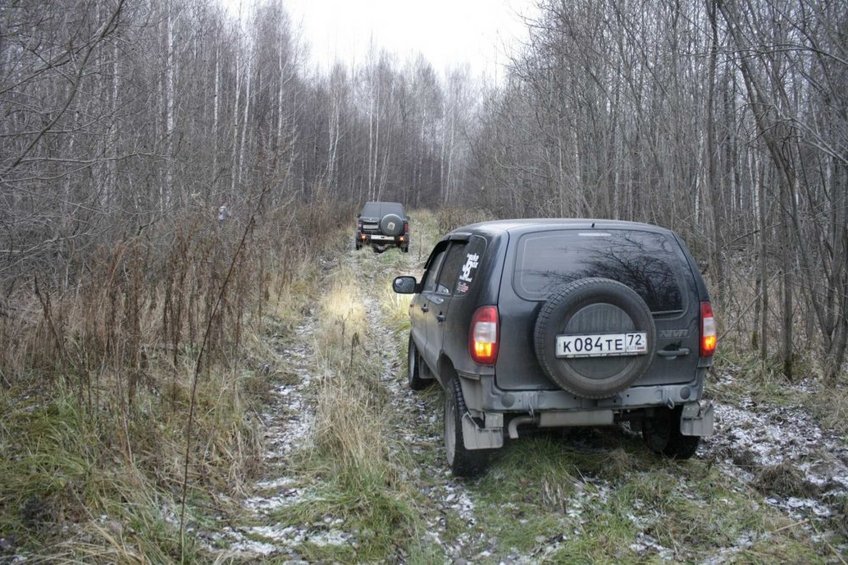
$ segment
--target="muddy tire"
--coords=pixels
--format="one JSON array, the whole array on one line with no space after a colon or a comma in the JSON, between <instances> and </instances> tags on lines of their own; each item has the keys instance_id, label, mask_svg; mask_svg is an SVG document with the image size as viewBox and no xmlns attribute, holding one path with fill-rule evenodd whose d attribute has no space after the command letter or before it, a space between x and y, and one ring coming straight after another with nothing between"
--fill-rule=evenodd
<instances>
[{"instance_id":1,"label":"muddy tire","mask_svg":"<svg viewBox=\"0 0 848 565\"><path fill-rule=\"evenodd\" d=\"M701 438L697 436L686 436L680 433L680 422L682 406L671 410L664 408L658 409L653 417L643 419L642 430L643 438L649 449L664 456L680 460L688 459L694 456L700 443Z\"/></svg>"},{"instance_id":2,"label":"muddy tire","mask_svg":"<svg viewBox=\"0 0 848 565\"><path fill-rule=\"evenodd\" d=\"M433 379L421 378L421 359L411 335L410 335L408 347L408 385L411 390L419 391L427 388L433 383Z\"/></svg>"},{"instance_id":3,"label":"muddy tire","mask_svg":"<svg viewBox=\"0 0 848 565\"><path fill-rule=\"evenodd\" d=\"M444 415L444 438L447 460L453 475L463 477L474 477L485 471L490 454L488 450L467 450L464 446L464 438L462 428L462 417L467 411L462 394L461 386L458 378L454 377L447 381L445 388Z\"/></svg>"},{"instance_id":4,"label":"muddy tire","mask_svg":"<svg viewBox=\"0 0 848 565\"><path fill-rule=\"evenodd\" d=\"M586 278L567 284L551 296L538 313L534 331L534 347L537 359L547 376L563 389L583 398L597 399L610 397L630 386L643 375L653 360L656 341L655 336L656 330L649 307L637 293L624 284L606 278ZM609 357L557 357L556 350L557 336L564 334L615 334L629 332L645 332L648 352L640 355Z\"/></svg>"}]
</instances>

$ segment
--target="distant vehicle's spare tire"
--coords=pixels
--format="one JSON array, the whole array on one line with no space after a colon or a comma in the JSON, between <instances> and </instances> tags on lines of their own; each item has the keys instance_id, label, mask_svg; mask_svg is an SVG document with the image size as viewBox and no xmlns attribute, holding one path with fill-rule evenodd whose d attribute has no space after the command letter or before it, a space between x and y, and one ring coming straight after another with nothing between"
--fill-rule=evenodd
<instances>
[{"instance_id":1,"label":"distant vehicle's spare tire","mask_svg":"<svg viewBox=\"0 0 848 565\"><path fill-rule=\"evenodd\" d=\"M587 278L572 282L553 294L543 306L537 317L534 336L535 351L539 362L546 374L563 389L583 398L604 398L612 396L630 386L645 372L653 360L656 343L654 322L648 306L638 294L624 284L605 278ZM639 353L608 350L611 343L614 349L620 336L643 334L646 342ZM557 352L558 336L571 336L563 338L562 352ZM571 345L564 345L568 340L572 340ZM626 336L625 341L634 339ZM635 335L639 341L642 335Z\"/></svg>"},{"instance_id":2,"label":"distant vehicle's spare tire","mask_svg":"<svg viewBox=\"0 0 848 565\"><path fill-rule=\"evenodd\" d=\"M380 221L380 228L383 234L387 235L396 236L403 234L403 219L395 213L389 213L382 217Z\"/></svg>"}]
</instances>

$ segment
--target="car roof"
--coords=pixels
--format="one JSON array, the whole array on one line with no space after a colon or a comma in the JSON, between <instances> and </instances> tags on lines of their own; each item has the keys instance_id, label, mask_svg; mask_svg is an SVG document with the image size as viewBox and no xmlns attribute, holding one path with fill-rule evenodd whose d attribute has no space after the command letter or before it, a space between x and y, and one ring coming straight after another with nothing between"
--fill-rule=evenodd
<instances>
[{"instance_id":1,"label":"car roof","mask_svg":"<svg viewBox=\"0 0 848 565\"><path fill-rule=\"evenodd\" d=\"M673 233L669 229L646 223L604 219L566 218L531 218L529 219L508 219L482 222L456 228L446 236L476 233L488 235L492 237L507 233L518 235L526 233L559 229L629 229L668 234Z\"/></svg>"},{"instance_id":2,"label":"car roof","mask_svg":"<svg viewBox=\"0 0 848 565\"><path fill-rule=\"evenodd\" d=\"M362 216L375 217L380 217L390 213L398 214L404 217L405 215L404 209L402 204L397 202L369 201L364 204L361 213Z\"/></svg>"}]
</instances>

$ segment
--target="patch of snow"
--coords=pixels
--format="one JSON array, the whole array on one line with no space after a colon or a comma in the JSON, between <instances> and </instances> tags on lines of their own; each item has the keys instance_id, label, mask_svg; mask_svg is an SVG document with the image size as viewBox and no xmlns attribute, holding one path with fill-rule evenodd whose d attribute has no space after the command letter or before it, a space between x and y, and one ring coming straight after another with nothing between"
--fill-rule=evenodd
<instances>
[{"instance_id":1,"label":"patch of snow","mask_svg":"<svg viewBox=\"0 0 848 565\"><path fill-rule=\"evenodd\" d=\"M799 520L812 515L818 518L823 519L829 518L835 514L829 507L817 500L807 498L770 496L766 498L766 502L785 511L794 519Z\"/></svg>"},{"instance_id":2,"label":"patch of snow","mask_svg":"<svg viewBox=\"0 0 848 565\"><path fill-rule=\"evenodd\" d=\"M353 538L350 534L344 532L336 529L332 529L326 532L320 532L309 535L308 541L313 544L324 547L327 546L338 546L349 545Z\"/></svg>"},{"instance_id":3,"label":"patch of snow","mask_svg":"<svg viewBox=\"0 0 848 565\"><path fill-rule=\"evenodd\" d=\"M255 485L256 489L265 490L277 489L286 487L290 487L296 483L296 481L289 477L278 477L280 478L270 480L258 481Z\"/></svg>"},{"instance_id":4,"label":"patch of snow","mask_svg":"<svg viewBox=\"0 0 848 565\"><path fill-rule=\"evenodd\" d=\"M251 540L244 540L235 543L230 546L231 551L239 553L258 554L266 557L280 550L279 548L273 544Z\"/></svg>"},{"instance_id":5,"label":"patch of snow","mask_svg":"<svg viewBox=\"0 0 848 565\"><path fill-rule=\"evenodd\" d=\"M643 532L637 533L636 541L629 546L630 549L641 556L645 555L648 553L654 553L662 560L674 560L674 551L663 546L653 537Z\"/></svg>"},{"instance_id":6,"label":"patch of snow","mask_svg":"<svg viewBox=\"0 0 848 565\"><path fill-rule=\"evenodd\" d=\"M260 496L252 497L244 501L244 506L256 512L266 513L281 508L291 506L298 503L302 498L302 493L299 489L293 488L284 488L279 494L272 496Z\"/></svg>"},{"instance_id":7,"label":"patch of snow","mask_svg":"<svg viewBox=\"0 0 848 565\"><path fill-rule=\"evenodd\" d=\"M770 493L766 500L768 504L779 508L794 519L829 519L839 511L828 504L848 492L848 446L838 437L822 429L811 415L801 407L760 404L744 399L738 406L718 402L714 403L716 418L716 434L705 441L703 451L707 458L713 458L729 473L748 483L758 481L761 471L781 466L789 466L797 472L812 493L810 498L800 498L779 492ZM799 392L814 386L808 382L799 387Z\"/></svg>"}]
</instances>

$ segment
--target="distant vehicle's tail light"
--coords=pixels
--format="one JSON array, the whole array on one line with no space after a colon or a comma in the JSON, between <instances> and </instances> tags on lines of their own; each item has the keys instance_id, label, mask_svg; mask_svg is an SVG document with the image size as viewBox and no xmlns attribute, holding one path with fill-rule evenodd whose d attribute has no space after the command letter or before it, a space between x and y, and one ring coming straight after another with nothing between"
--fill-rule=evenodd
<instances>
[{"instance_id":1,"label":"distant vehicle's tail light","mask_svg":"<svg viewBox=\"0 0 848 565\"><path fill-rule=\"evenodd\" d=\"M469 334L469 349L472 359L477 363L489 365L494 364L497 358L498 350L499 318L498 311L495 306L484 306L477 309L472 318Z\"/></svg>"},{"instance_id":2,"label":"distant vehicle's tail light","mask_svg":"<svg viewBox=\"0 0 848 565\"><path fill-rule=\"evenodd\" d=\"M700 309L701 316L700 357L710 357L714 355L717 343L717 334L715 321L712 308L710 302L701 302Z\"/></svg>"}]
</instances>

